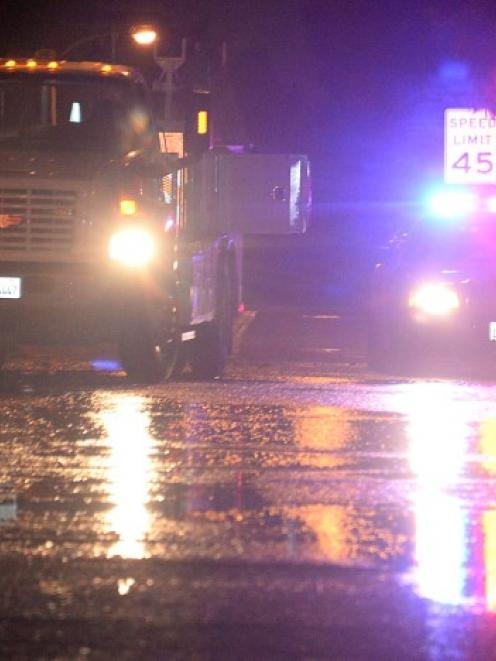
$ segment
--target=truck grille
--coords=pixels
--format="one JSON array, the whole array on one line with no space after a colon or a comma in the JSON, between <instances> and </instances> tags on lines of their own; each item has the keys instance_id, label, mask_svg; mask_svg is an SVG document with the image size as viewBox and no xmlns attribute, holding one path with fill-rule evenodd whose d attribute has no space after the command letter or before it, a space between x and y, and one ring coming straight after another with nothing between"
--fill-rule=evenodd
<instances>
[{"instance_id":1,"label":"truck grille","mask_svg":"<svg viewBox=\"0 0 496 661\"><path fill-rule=\"evenodd\" d=\"M66 251L72 248L77 195L75 191L52 189L42 189L0 188L0 221L2 216L14 216L23 220L20 224L2 229L0 229L0 251L6 251L32 253L60 251Z\"/></svg>"}]
</instances>

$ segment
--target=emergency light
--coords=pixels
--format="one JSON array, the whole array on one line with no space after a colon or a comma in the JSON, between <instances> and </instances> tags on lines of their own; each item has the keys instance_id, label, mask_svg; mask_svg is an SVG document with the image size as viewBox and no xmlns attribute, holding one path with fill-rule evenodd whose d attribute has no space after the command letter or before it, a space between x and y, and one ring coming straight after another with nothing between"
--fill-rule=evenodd
<instances>
[{"instance_id":1,"label":"emergency light","mask_svg":"<svg viewBox=\"0 0 496 661\"><path fill-rule=\"evenodd\" d=\"M433 193L427 200L427 209L430 216L437 219L449 221L461 219L478 210L479 203L477 195L474 192L457 189L442 189Z\"/></svg>"}]
</instances>

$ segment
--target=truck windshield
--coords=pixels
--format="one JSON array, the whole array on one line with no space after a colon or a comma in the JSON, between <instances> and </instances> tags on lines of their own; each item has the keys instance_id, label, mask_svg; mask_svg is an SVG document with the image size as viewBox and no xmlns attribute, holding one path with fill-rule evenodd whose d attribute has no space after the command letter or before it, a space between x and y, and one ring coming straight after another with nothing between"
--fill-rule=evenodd
<instances>
[{"instance_id":1,"label":"truck windshield","mask_svg":"<svg viewBox=\"0 0 496 661\"><path fill-rule=\"evenodd\" d=\"M60 74L49 76L19 73L0 76L0 148L16 149L99 151L122 153L138 148L146 142L150 134L150 120L142 86L125 79L116 79L92 76Z\"/></svg>"}]
</instances>

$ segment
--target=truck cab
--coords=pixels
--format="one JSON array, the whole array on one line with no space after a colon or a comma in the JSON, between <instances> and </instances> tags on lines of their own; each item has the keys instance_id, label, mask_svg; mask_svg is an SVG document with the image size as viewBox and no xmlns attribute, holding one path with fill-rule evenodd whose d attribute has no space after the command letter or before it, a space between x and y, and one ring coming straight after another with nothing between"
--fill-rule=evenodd
<instances>
[{"instance_id":1,"label":"truck cab","mask_svg":"<svg viewBox=\"0 0 496 661\"><path fill-rule=\"evenodd\" d=\"M274 158L268 157L267 176L260 175L260 156L233 161L229 153L211 153L183 159L167 151L167 144L154 125L148 88L138 71L119 65L94 62L0 60L0 362L4 361L12 343L113 341L118 344L123 368L135 381L154 382L170 377L182 367L185 342L194 374L208 378L220 375L232 345L232 324L241 300L241 240L255 217L260 224L267 215L266 231L287 217L287 231L302 231L308 213L309 195L306 158L294 156L279 163L277 173L273 171ZM256 173L257 183L251 186L249 172ZM241 195L232 190L245 182ZM257 206L248 204L261 194Z\"/></svg>"}]
</instances>

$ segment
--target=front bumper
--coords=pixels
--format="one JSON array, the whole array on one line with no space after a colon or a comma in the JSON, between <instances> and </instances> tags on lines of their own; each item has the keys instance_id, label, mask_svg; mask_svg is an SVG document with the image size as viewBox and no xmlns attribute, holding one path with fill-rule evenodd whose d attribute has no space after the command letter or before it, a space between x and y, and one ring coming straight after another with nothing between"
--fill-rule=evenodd
<instances>
[{"instance_id":1,"label":"front bumper","mask_svg":"<svg viewBox=\"0 0 496 661\"><path fill-rule=\"evenodd\" d=\"M0 299L0 337L6 337L20 343L73 343L82 344L101 341L117 341L122 325L130 315L136 315L139 310L159 306L162 298L169 297L168 287L163 278L159 279L148 272L143 272L112 265L27 264L11 264L5 263L0 265L0 276L22 278L22 295L20 299Z\"/></svg>"}]
</instances>

